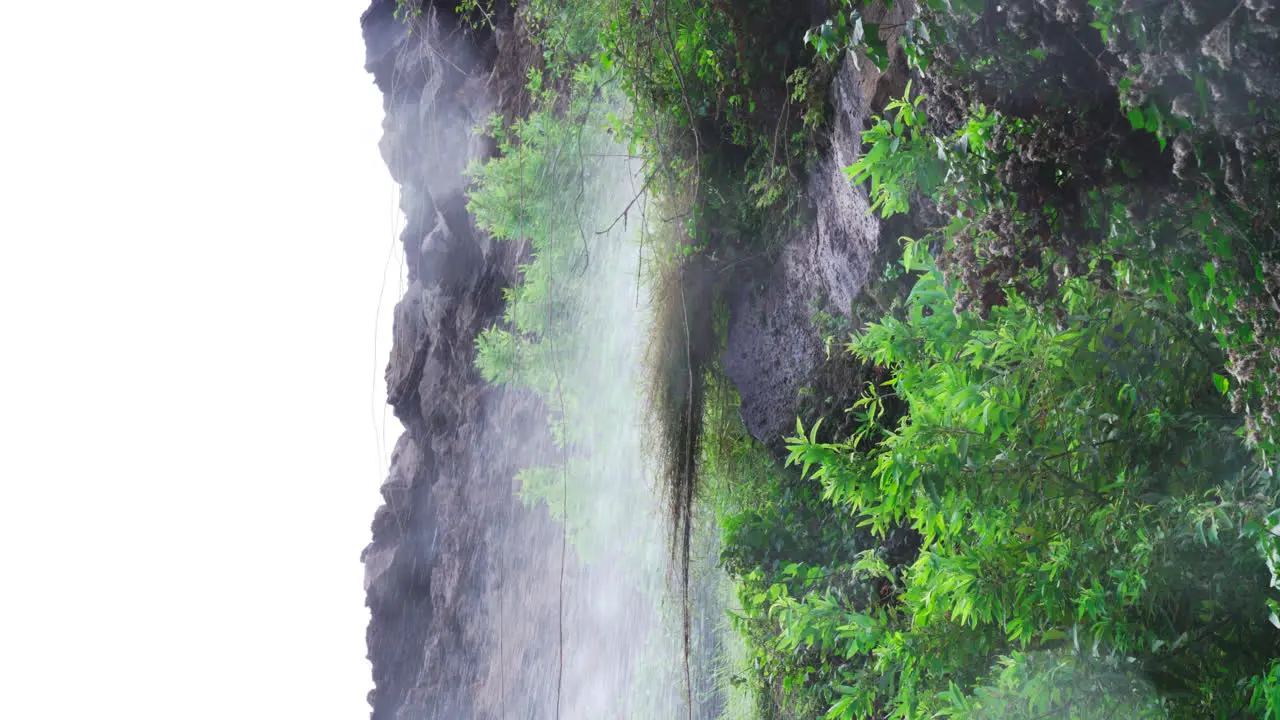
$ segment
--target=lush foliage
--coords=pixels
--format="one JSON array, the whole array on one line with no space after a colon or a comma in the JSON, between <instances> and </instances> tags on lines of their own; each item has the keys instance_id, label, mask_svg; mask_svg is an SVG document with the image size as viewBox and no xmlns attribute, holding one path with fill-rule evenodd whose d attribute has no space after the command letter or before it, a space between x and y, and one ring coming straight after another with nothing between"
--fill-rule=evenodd
<instances>
[{"instance_id":1,"label":"lush foliage","mask_svg":"<svg viewBox=\"0 0 1280 720\"><path fill-rule=\"evenodd\" d=\"M1279 487L1268 464L1277 447L1280 297L1275 224L1275 122L1275 27L1267 9L1256 4L1063 2L928 2L901 45L925 92L891 102L864 133L864 154L848 171L852 182L868 182L874 210L886 218L910 213L930 236L906 250L904 269L927 271L911 291L906 314L889 314L852 339L849 352L892 375L851 404L858 426L826 439L817 424L789 439L789 462L817 481L836 512L828 529L853 520L872 540L849 532L857 557L738 568L745 624L763 681L785 698L772 708L809 718L821 707L829 717L1277 717ZM809 41L821 51L858 31L849 8ZM886 404L888 397L911 408L902 420ZM805 522L771 531L783 541Z\"/></svg>"},{"instance_id":2,"label":"lush foliage","mask_svg":"<svg viewBox=\"0 0 1280 720\"><path fill-rule=\"evenodd\" d=\"M1134 100L1132 75L1100 76L1081 58L1061 77L1065 39L1097 57L1133 28L1096 1L1090 39L1078 33L1089 10L1050 17L1016 3L935 5L923 17L938 45L913 44L908 53L932 93L891 102L864 135L864 156L847 171L854 182L869 181L873 207L885 218L912 212L932 231L925 244L909 244L904 265L929 271L913 289L905 316L889 315L857 337L848 349L869 364L888 367L893 378L853 404L858 430L823 443L815 426L789 439L790 461L821 483L825 498L878 536L854 562L790 563L779 576L758 567L741 576L745 612L769 630L750 636L764 677L787 692L799 717L825 706L830 717L1198 717L1277 716L1277 485L1266 461L1275 451L1278 290L1267 171L1256 159L1272 128L1241 139L1231 107L1164 103L1150 84L1142 101ZM1225 83L1221 69L1183 61L1193 85L1211 75ZM885 388L911 411L901 423L885 410ZM919 550L903 559L903 532L916 533ZM993 21L1007 18L1014 33L990 32ZM1082 97L1080 90L1115 85L1115 89Z\"/></svg>"},{"instance_id":3,"label":"lush foliage","mask_svg":"<svg viewBox=\"0 0 1280 720\"><path fill-rule=\"evenodd\" d=\"M835 567L850 562L872 539L869 532L856 528L856 519L849 515L833 516L818 484L802 480L747 434L737 416L738 397L725 378L713 372L707 422L708 437L704 445L703 501L713 510L721 533L720 564L736 582L737 604L730 616L734 629L746 642L747 658L732 670L729 697L746 697L738 702L750 711L728 716L737 720L752 718L813 717L825 711L820 690L807 694L792 692L789 668L804 669L809 687L833 686L838 679L822 649L783 649L774 642L783 629L777 618L769 616L766 598L775 582L788 584L800 593L804 578L795 577L794 567Z\"/></svg>"},{"instance_id":4,"label":"lush foliage","mask_svg":"<svg viewBox=\"0 0 1280 720\"><path fill-rule=\"evenodd\" d=\"M1185 299L1179 307L1221 347L1234 405L1247 419L1247 434L1268 453L1277 450L1276 419L1280 412L1280 267L1276 204L1280 183L1273 161L1280 138L1274 117L1280 74L1273 60L1278 46L1274 14L1261 7L1204 2L1140 3L1122 13L1118 1L1062 2L928 3L910 47L930 70L923 78L930 97L908 98L910 106L892 105L867 134L868 152L850 171L857 181L870 176L878 206L886 215L920 209L938 211L935 240L943 247L938 266L958 283L960 306L986 313L1012 290L1044 307L1057 308L1064 278L1089 276L1104 289L1122 283Z\"/></svg>"},{"instance_id":5,"label":"lush foliage","mask_svg":"<svg viewBox=\"0 0 1280 720\"><path fill-rule=\"evenodd\" d=\"M820 483L825 500L885 541L908 528L918 536L919 550L910 561L866 540L855 559L790 562L771 574L763 565L745 576L745 586L770 581L744 602L757 617L776 621L779 631L757 643L762 660L783 659L765 671L784 673L783 685L827 702L830 717L1091 717L1126 711L1154 717L1231 717L1248 705L1254 687L1269 688L1259 674L1280 649L1280 636L1267 620L1273 578L1260 548L1270 547L1279 485L1234 432L1239 424L1210 378L1210 361L1187 346L1175 315L1156 297L1140 299L1100 294L1083 279L1065 286L1068 315L1059 321L1015 296L985 319L955 313L954 296L932 269L912 291L909 317L873 325L851 343L850 352L895 369L891 387L913 410L897 427L881 423L883 400L874 392L856 404L864 423L852 439L822 443L817 426L790 438L790 461ZM854 449L870 437L876 443L868 453ZM794 661L799 651L814 653L813 660ZM918 248L907 259L927 263Z\"/></svg>"}]
</instances>

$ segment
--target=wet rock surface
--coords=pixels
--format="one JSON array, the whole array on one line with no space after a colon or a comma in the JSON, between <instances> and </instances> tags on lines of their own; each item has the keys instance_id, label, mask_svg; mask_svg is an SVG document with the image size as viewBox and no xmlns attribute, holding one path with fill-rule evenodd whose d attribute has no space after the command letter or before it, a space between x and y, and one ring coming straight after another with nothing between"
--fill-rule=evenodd
<instances>
[{"instance_id":1,"label":"wet rock surface","mask_svg":"<svg viewBox=\"0 0 1280 720\"><path fill-rule=\"evenodd\" d=\"M395 18L396 0L376 0L360 19L367 48L367 68L384 94L385 121L380 149L393 178L402 186L401 207L408 221L401 237L407 263L408 289L395 308L392 352L386 371L388 402L406 429L396 445L372 528L372 541L362 554L370 622L366 639L376 687L369 698L374 720L496 717L504 693L526 692L519 702L537 717L548 716L546 693L537 691L529 674L556 657L547 632L499 634L510 626L555 627L555 596L535 595L516 608L505 608L500 600L546 576L557 574L559 529L544 514L520 508L510 483L518 468L508 458L538 459L549 449L543 405L527 394L487 386L473 368L473 338L502 314L501 290L515 279L520 246L492 242L475 228L465 210L466 165L493 151L473 129L495 106L491 72L501 44L495 37L465 31L452 15L452 4L429 6L408 25Z\"/></svg>"},{"instance_id":2,"label":"wet rock surface","mask_svg":"<svg viewBox=\"0 0 1280 720\"><path fill-rule=\"evenodd\" d=\"M806 198L812 210L812 221L796 230L787 238L779 260L760 281L741 287L732 302L727 346L722 359L725 371L740 392L742 419L754 437L774 448L783 436L794 430L799 393L810 384L825 355L819 330L811 321L817 309L833 316L849 316L854 299L868 283L869 274L880 270L873 261L879 256L881 225L878 216L868 215L869 200L865 188L852 186L842 169L856 161L861 147L861 135L874 111L901 93L908 77L902 53L895 53L895 59L883 74L868 61L847 58L830 86L834 115L828 152L820 159L807 181ZM888 24L901 23L909 9L900 3L879 17L868 14L868 19Z\"/></svg>"}]
</instances>

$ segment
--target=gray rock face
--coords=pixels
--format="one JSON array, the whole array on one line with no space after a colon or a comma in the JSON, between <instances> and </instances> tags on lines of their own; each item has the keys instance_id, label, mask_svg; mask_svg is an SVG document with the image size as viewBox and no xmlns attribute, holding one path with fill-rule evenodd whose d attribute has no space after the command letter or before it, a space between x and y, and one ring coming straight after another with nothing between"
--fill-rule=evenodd
<instances>
[{"instance_id":1,"label":"gray rock face","mask_svg":"<svg viewBox=\"0 0 1280 720\"><path fill-rule=\"evenodd\" d=\"M849 316L853 300L865 286L880 244L880 221L869 213L867 191L850 183L842 169L856 161L872 107L881 107L887 97L901 94L907 73L900 57L882 74L864 59L859 66L848 57L830 87L835 114L829 151L817 164L805 192L814 212L814 221L794 231L786 241L781 257L761 283L741 288L731 303L731 316L723 366L741 395L741 415L750 433L763 443L773 445L794 429L798 392L807 385L825 356L819 332L812 322L815 309L837 316ZM900 23L908 10L903 2L879 20L886 23Z\"/></svg>"},{"instance_id":2,"label":"gray rock face","mask_svg":"<svg viewBox=\"0 0 1280 720\"><path fill-rule=\"evenodd\" d=\"M452 15L454 2L428 3L411 27L394 18L396 0L376 0L360 19L367 48L367 68L383 93L386 115L380 148L392 176L402 187L401 206L408 220L402 238L408 271L408 289L395 308L392 352L386 371L388 402L407 429L396 445L372 528L372 541L364 551L366 602L372 614L366 640L376 688L368 696L374 720L497 718L504 693L539 718L550 714L528 675L556 657L545 632L520 632L504 626L498 599L557 571L559 529L544 516L519 507L510 483L518 468L512 458L535 462L551 448L545 428L545 409L531 396L486 385L473 367L475 335L500 317L503 288L514 282L521 247L493 242L477 230L466 212L466 164L486 158L493 148L472 130L496 105L490 79L501 42L463 30ZM519 626L542 629L555 626L555 598L537 597L519 608Z\"/></svg>"}]
</instances>

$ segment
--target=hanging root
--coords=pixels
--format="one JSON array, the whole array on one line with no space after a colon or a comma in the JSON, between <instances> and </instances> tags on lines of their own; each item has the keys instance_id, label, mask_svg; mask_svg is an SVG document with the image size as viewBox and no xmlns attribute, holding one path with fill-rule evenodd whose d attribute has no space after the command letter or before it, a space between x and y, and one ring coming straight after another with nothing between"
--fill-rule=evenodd
<instances>
[{"instance_id":1,"label":"hanging root","mask_svg":"<svg viewBox=\"0 0 1280 720\"><path fill-rule=\"evenodd\" d=\"M712 289L705 261L697 257L664 265L655 281L655 325L648 349L649 393L651 400L651 447L656 448L660 481L668 513L668 532L672 573L679 589L682 605L683 654L686 700L689 716L693 716L692 676L690 666L691 642L690 571L694 505L700 466L706 369L712 351L713 337L711 322Z\"/></svg>"}]
</instances>

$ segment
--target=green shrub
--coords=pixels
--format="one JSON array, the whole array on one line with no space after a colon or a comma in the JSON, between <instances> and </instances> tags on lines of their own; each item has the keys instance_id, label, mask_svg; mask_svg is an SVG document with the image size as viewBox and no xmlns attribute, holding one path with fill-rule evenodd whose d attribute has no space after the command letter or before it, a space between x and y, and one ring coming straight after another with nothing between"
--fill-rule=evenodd
<instances>
[{"instance_id":1,"label":"green shrub","mask_svg":"<svg viewBox=\"0 0 1280 720\"><path fill-rule=\"evenodd\" d=\"M772 600L771 612L783 612L805 643L833 643L858 669L847 672L831 717L924 716L963 707L981 684L980 669L1002 663L1020 666L1014 651L1070 651L1074 660L1101 656L1150 682L1172 717L1227 717L1248 705L1248 682L1280 649L1279 638L1267 619L1272 594L1266 560L1255 550L1276 505L1280 486L1237 436L1238 424L1211 379L1211 362L1187 346L1177 322L1155 299L1127 300L1075 279L1064 285L1067 314L1063 320L1045 316L1015 294L986 320L954 312L953 296L918 245L910 245L906 261L930 269L912 292L910 316L873 325L849 346L858 356L894 368L891 387L912 409L899 428L885 429L875 422L880 401L874 393L858 403L867 420L857 436L847 441L820 443L816 427L789 439L790 461L821 482L826 497L882 537L905 524L922 535L921 550L886 598L863 607L824 596ZM1041 669L1019 686L1031 708L1066 703ZM1104 709L1117 712L1135 700L1121 693ZM852 449L865 436L879 443L865 456Z\"/></svg>"}]
</instances>

